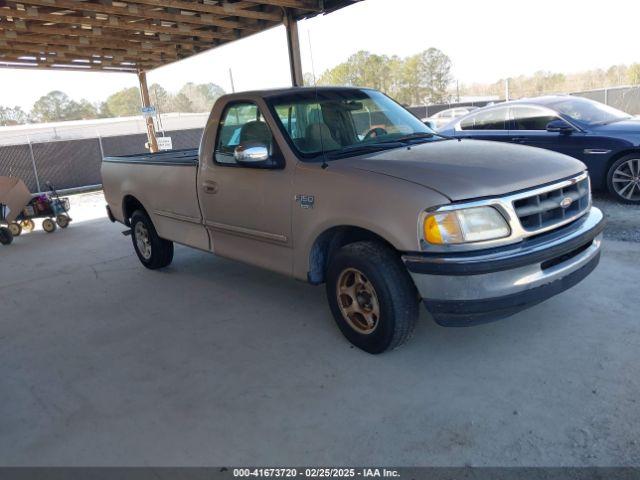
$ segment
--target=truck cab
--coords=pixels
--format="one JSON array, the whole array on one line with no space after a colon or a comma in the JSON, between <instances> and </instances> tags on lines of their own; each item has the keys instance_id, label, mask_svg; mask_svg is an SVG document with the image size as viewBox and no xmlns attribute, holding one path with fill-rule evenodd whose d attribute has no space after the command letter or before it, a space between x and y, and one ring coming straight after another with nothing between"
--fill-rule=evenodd
<instances>
[{"instance_id":1,"label":"truck cab","mask_svg":"<svg viewBox=\"0 0 640 480\"><path fill-rule=\"evenodd\" d=\"M329 306L341 331L355 345L371 353L379 353L402 344L411 334L421 300L437 322L447 325L470 325L507 316L569 288L590 273L599 261L603 215L591 205L589 180L583 163L563 155L534 148L470 140L451 140L438 135L394 101L376 90L326 87L247 92L224 96L215 104L206 125L199 149L103 159L102 175L110 218L129 226L138 259L148 268L163 268L171 262L175 242L278 272L314 284L326 284Z\"/></svg>"}]
</instances>

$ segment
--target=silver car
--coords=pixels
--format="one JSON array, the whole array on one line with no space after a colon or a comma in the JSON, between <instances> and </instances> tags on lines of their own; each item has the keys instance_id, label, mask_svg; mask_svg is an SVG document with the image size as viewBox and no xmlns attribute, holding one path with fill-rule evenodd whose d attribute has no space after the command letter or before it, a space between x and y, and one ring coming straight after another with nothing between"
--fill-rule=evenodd
<instances>
[{"instance_id":1,"label":"silver car","mask_svg":"<svg viewBox=\"0 0 640 480\"><path fill-rule=\"evenodd\" d=\"M468 106L470 107L459 107L443 110L429 117L423 118L422 121L430 127L436 130L446 125L453 120L463 116L478 108L479 107Z\"/></svg>"}]
</instances>

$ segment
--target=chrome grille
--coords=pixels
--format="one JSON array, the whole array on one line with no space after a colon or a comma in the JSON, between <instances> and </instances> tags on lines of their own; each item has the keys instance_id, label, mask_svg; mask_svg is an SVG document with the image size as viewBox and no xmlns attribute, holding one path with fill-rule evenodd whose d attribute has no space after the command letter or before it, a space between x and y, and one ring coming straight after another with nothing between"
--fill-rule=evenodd
<instances>
[{"instance_id":1,"label":"chrome grille","mask_svg":"<svg viewBox=\"0 0 640 480\"><path fill-rule=\"evenodd\" d=\"M579 216L588 210L590 202L590 191L589 180L586 176L573 183L557 188L551 188L543 192L517 199L513 201L513 206L523 229L530 233L542 230L547 230L565 223Z\"/></svg>"}]
</instances>

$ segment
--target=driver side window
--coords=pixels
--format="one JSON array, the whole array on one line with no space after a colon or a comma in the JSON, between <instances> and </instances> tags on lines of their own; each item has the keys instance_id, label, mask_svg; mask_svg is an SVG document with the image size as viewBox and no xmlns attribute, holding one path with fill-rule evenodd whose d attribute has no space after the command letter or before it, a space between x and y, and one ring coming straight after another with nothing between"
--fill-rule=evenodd
<instances>
[{"instance_id":1,"label":"driver side window","mask_svg":"<svg viewBox=\"0 0 640 480\"><path fill-rule=\"evenodd\" d=\"M275 152L273 135L260 110L256 104L249 102L242 102L229 105L223 114L218 130L214 155L214 159L217 164L231 166L239 166L234 156L235 151L238 146L259 145L265 146L273 157Z\"/></svg>"},{"instance_id":2,"label":"driver side window","mask_svg":"<svg viewBox=\"0 0 640 480\"><path fill-rule=\"evenodd\" d=\"M464 119L460 123L460 130L507 130L507 108L496 108L479 112Z\"/></svg>"},{"instance_id":3,"label":"driver side window","mask_svg":"<svg viewBox=\"0 0 640 480\"><path fill-rule=\"evenodd\" d=\"M514 106L512 108L513 126L514 130L546 130L547 126L551 121L559 119L559 117L544 109L525 106Z\"/></svg>"}]
</instances>

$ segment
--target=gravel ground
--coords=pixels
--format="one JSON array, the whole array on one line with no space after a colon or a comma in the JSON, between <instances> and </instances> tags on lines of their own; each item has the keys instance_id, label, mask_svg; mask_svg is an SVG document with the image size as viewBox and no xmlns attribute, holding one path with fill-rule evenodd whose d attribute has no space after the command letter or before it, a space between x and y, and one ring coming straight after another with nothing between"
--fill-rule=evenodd
<instances>
[{"instance_id":1,"label":"gravel ground","mask_svg":"<svg viewBox=\"0 0 640 480\"><path fill-rule=\"evenodd\" d=\"M640 205L630 205L617 203L608 195L601 192L596 192L593 198L594 204L604 212L608 222L605 231L605 238L609 239L634 242L640 242Z\"/></svg>"}]
</instances>

